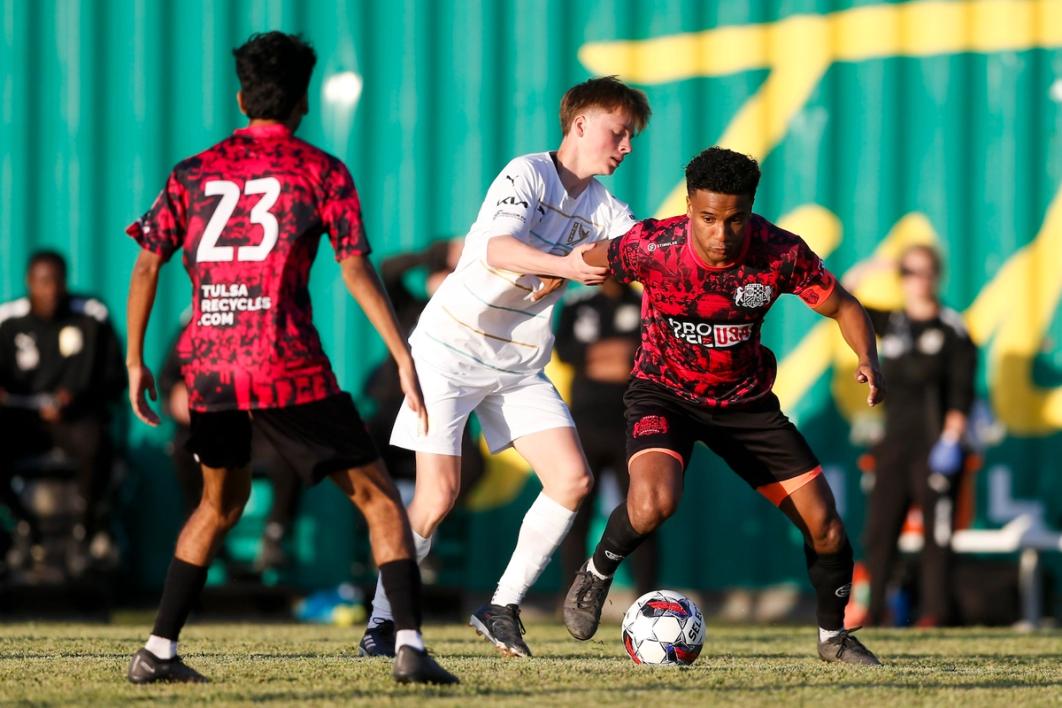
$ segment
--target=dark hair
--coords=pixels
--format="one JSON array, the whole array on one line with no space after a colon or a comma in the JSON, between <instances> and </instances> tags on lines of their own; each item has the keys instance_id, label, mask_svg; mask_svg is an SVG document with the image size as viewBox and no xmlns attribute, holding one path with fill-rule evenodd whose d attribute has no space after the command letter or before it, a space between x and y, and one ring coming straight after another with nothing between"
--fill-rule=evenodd
<instances>
[{"instance_id":1,"label":"dark hair","mask_svg":"<svg viewBox=\"0 0 1062 708\"><path fill-rule=\"evenodd\" d=\"M646 95L641 91L627 86L615 76L606 76L585 81L570 88L563 96L560 108L560 118L562 134L567 134L576 116L581 112L593 106L610 111L621 108L630 116L634 123L636 132L641 132L648 123L651 113Z\"/></svg>"},{"instance_id":2,"label":"dark hair","mask_svg":"<svg viewBox=\"0 0 1062 708\"><path fill-rule=\"evenodd\" d=\"M65 259L59 252L48 249L44 249L33 252L28 260L26 269L27 275L37 264L49 264L55 267L62 279L66 280L67 272L67 265Z\"/></svg>"},{"instance_id":3,"label":"dark hair","mask_svg":"<svg viewBox=\"0 0 1062 708\"><path fill-rule=\"evenodd\" d=\"M730 195L746 195L754 199L761 174L757 161L750 156L717 146L713 146L701 152L688 163L685 171L688 193L701 190Z\"/></svg>"},{"instance_id":4,"label":"dark hair","mask_svg":"<svg viewBox=\"0 0 1062 708\"><path fill-rule=\"evenodd\" d=\"M299 36L274 31L251 35L245 43L233 51L245 109L249 118L256 119L285 120L290 117L299 101L306 95L316 59L315 50Z\"/></svg>"}]
</instances>

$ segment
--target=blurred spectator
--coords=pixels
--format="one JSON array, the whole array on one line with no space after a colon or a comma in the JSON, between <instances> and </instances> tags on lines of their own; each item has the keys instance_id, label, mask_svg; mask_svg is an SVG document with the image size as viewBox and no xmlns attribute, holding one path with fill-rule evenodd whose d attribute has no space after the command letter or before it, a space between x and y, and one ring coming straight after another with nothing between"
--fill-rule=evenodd
<instances>
[{"instance_id":1,"label":"blurred spectator","mask_svg":"<svg viewBox=\"0 0 1062 708\"><path fill-rule=\"evenodd\" d=\"M380 271L385 289L395 309L398 321L407 336L413 330L428 300L449 273L453 271L461 255L463 239L437 240L425 250L391 257L381 264ZM389 444L393 425L405 398L400 388L396 364L391 357L385 357L366 377L363 394L374 403L375 408L366 421L369 432L380 451L389 473L398 483L407 504L410 500L404 495L412 490L408 483L416 478L415 452ZM480 478L484 471L484 459L466 425L462 440L461 496L465 494ZM425 270L425 296L418 295L406 282L408 274L419 269Z\"/></svg>"},{"instance_id":2,"label":"blurred spectator","mask_svg":"<svg viewBox=\"0 0 1062 708\"><path fill-rule=\"evenodd\" d=\"M559 357L574 368L570 399L572 415L590 467L598 481L578 512L572 528L562 545L563 578L574 577L587 556L587 539L603 473L610 470L624 499L629 485L624 439L625 429L623 397L640 340L641 314L641 295L630 286L608 278L599 288L578 290L568 298L561 311L556 336L556 351ZM657 575L657 552L655 536L651 536L630 557L636 590L639 596L654 589ZM609 508L619 501L609 502Z\"/></svg>"},{"instance_id":3,"label":"blurred spectator","mask_svg":"<svg viewBox=\"0 0 1062 708\"><path fill-rule=\"evenodd\" d=\"M281 569L288 564L289 558L284 546L284 542L293 526L302 492L298 475L276 451L265 435L252 434L251 465L253 474L266 476L272 484L273 499L254 569L258 572ZM188 392L181 371L180 336L170 349L159 375L159 389L163 407L176 424L170 452L185 501L185 510L188 515L198 506L202 493L202 468L185 446L190 436L188 398ZM228 565L232 562L222 549L218 554Z\"/></svg>"},{"instance_id":4,"label":"blurred spectator","mask_svg":"<svg viewBox=\"0 0 1062 708\"><path fill-rule=\"evenodd\" d=\"M40 521L23 504L11 483L19 464L57 449L67 458L76 474L77 492L75 536L80 564L88 563L91 557L112 556L113 544L107 531L105 499L111 480L114 453L110 430L112 405L118 401L127 383L121 349L104 304L95 298L68 294L66 261L55 251L38 251L29 259L26 278L28 296L0 305L0 427L4 432L5 448L0 458L0 501L8 507L18 523L15 544L8 555L9 565L24 566L43 557Z\"/></svg>"},{"instance_id":5,"label":"blurred spectator","mask_svg":"<svg viewBox=\"0 0 1062 708\"><path fill-rule=\"evenodd\" d=\"M883 437L874 450L875 480L869 503L865 540L871 587L869 623L880 624L886 620L886 593L897 556L897 542L910 505L917 504L923 513L924 545L920 562L920 626L934 626L951 622L951 536L954 521L955 499L967 452L964 446L968 414L973 403L976 350L958 313L941 305L939 294L942 266L940 254L931 246L919 245L904 250L899 262L904 308L892 312L866 308L881 342L882 370L889 388ZM869 269L896 266L876 262L853 269L855 277Z\"/></svg>"}]
</instances>

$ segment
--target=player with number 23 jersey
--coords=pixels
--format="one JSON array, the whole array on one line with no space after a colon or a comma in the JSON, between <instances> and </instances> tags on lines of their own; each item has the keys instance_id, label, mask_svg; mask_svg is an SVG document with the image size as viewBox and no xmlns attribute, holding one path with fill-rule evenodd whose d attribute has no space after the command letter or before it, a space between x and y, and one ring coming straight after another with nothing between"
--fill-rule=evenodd
<instances>
[{"instance_id":1,"label":"player with number 23 jersey","mask_svg":"<svg viewBox=\"0 0 1062 708\"><path fill-rule=\"evenodd\" d=\"M314 326L308 288L309 273L323 232L329 234L337 261L371 251L361 222L359 198L348 170L339 160L298 138L283 124L239 128L233 135L203 152L177 164L151 209L126 230L143 248L168 259L180 248L193 288L193 316L178 348L193 410L203 411L284 407L321 400L340 392Z\"/></svg>"}]
</instances>

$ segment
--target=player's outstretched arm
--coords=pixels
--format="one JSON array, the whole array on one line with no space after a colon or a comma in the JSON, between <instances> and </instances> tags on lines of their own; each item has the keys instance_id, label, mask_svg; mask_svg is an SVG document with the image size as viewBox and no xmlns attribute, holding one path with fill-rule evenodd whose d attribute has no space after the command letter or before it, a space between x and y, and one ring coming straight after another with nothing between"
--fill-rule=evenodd
<instances>
[{"instance_id":1,"label":"player's outstretched arm","mask_svg":"<svg viewBox=\"0 0 1062 708\"><path fill-rule=\"evenodd\" d=\"M490 266L524 274L540 274L573 280L590 285L600 284L607 275L607 268L590 265L583 259L582 254L594 247L589 244L577 246L566 256L552 255L538 250L522 242L510 235L500 235L489 239L487 246L487 262Z\"/></svg>"},{"instance_id":2,"label":"player's outstretched arm","mask_svg":"<svg viewBox=\"0 0 1062 708\"><path fill-rule=\"evenodd\" d=\"M869 317L858 300L847 291L841 284L837 284L829 297L813 309L820 314L835 320L846 342L858 357L858 364L855 376L858 382L868 384L867 404L873 407L885 399L885 384L881 372L877 354L875 334Z\"/></svg>"},{"instance_id":3,"label":"player's outstretched arm","mask_svg":"<svg viewBox=\"0 0 1062 708\"><path fill-rule=\"evenodd\" d=\"M601 241L583 248L580 252L583 259L590 266L607 269L609 241ZM537 302L555 291L564 287L567 282L567 278L539 274L538 276L543 282L544 287L537 290L531 295L531 300Z\"/></svg>"},{"instance_id":4,"label":"player's outstretched arm","mask_svg":"<svg viewBox=\"0 0 1062 708\"><path fill-rule=\"evenodd\" d=\"M127 329L128 339L126 361L130 402L136 416L145 423L153 427L159 425L159 417L146 401L149 395L152 401L157 400L157 393L152 373L143 360L143 345L147 327L157 290L159 272L163 264L162 256L142 249L133 267L127 301Z\"/></svg>"},{"instance_id":5,"label":"player's outstretched arm","mask_svg":"<svg viewBox=\"0 0 1062 708\"><path fill-rule=\"evenodd\" d=\"M406 397L406 404L418 415L424 432L428 427L428 418L423 396L410 351L396 318L392 305L385 292L377 272L369 259L362 255L353 255L342 260L340 264L345 285L383 340L398 367L401 388Z\"/></svg>"}]
</instances>

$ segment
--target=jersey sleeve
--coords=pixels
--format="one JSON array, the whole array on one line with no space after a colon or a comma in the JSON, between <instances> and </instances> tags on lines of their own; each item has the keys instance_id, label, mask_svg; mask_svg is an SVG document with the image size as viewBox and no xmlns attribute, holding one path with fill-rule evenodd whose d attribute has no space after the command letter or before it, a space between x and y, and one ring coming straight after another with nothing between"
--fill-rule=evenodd
<instances>
[{"instance_id":1,"label":"jersey sleeve","mask_svg":"<svg viewBox=\"0 0 1062 708\"><path fill-rule=\"evenodd\" d=\"M139 219L128 226L126 231L143 249L161 256L165 262L183 245L186 231L187 193L185 188L178 178L175 171L170 174L164 187L149 210Z\"/></svg>"},{"instance_id":2,"label":"jersey sleeve","mask_svg":"<svg viewBox=\"0 0 1062 708\"><path fill-rule=\"evenodd\" d=\"M643 223L637 222L623 235L614 239L609 243L608 254L608 266L611 274L619 283L626 283L642 280L649 260L649 255L643 233Z\"/></svg>"},{"instance_id":3,"label":"jersey sleeve","mask_svg":"<svg viewBox=\"0 0 1062 708\"><path fill-rule=\"evenodd\" d=\"M813 308L826 300L836 287L837 281L835 277L825 266L821 258L811 250L803 239L798 239L789 286L787 291L799 296L808 306Z\"/></svg>"},{"instance_id":4,"label":"jersey sleeve","mask_svg":"<svg viewBox=\"0 0 1062 708\"><path fill-rule=\"evenodd\" d=\"M527 159L517 158L509 163L503 171L495 179L488 190L481 213L485 213L490 215L485 232L489 237L500 235L511 235L525 241L528 234L533 216L541 200L540 177Z\"/></svg>"},{"instance_id":5,"label":"jersey sleeve","mask_svg":"<svg viewBox=\"0 0 1062 708\"><path fill-rule=\"evenodd\" d=\"M867 313L870 319L876 335L882 337L885 335L892 312L869 307L864 305L864 309Z\"/></svg>"},{"instance_id":6,"label":"jersey sleeve","mask_svg":"<svg viewBox=\"0 0 1062 708\"><path fill-rule=\"evenodd\" d=\"M607 238L611 239L615 239L625 234L629 231L638 223L630 207L625 203L612 196L610 204L610 219L607 230Z\"/></svg>"},{"instance_id":7,"label":"jersey sleeve","mask_svg":"<svg viewBox=\"0 0 1062 708\"><path fill-rule=\"evenodd\" d=\"M332 244L336 260L341 261L350 256L370 254L371 250L364 228L359 197L353 180L346 166L337 161L326 177L324 188L324 198L319 207L322 222Z\"/></svg>"},{"instance_id":8,"label":"jersey sleeve","mask_svg":"<svg viewBox=\"0 0 1062 708\"><path fill-rule=\"evenodd\" d=\"M945 400L947 410L955 410L968 414L972 407L975 395L975 378L977 366L977 348L962 325L953 326L947 345L946 355L948 360ZM959 319L960 315L954 314L955 319Z\"/></svg>"}]
</instances>

